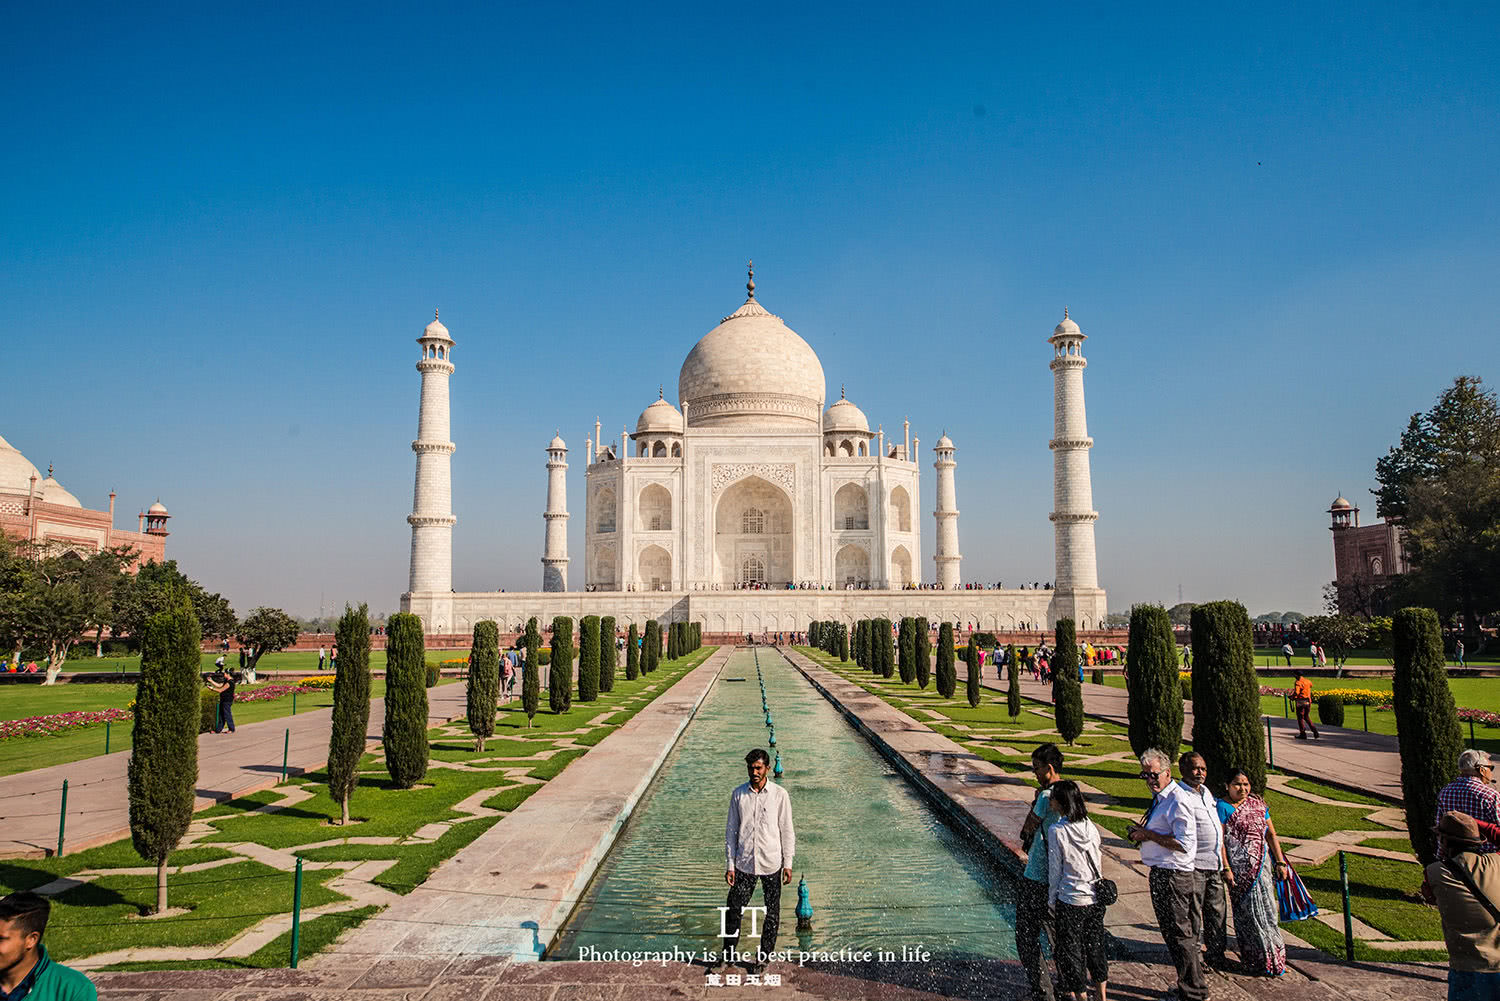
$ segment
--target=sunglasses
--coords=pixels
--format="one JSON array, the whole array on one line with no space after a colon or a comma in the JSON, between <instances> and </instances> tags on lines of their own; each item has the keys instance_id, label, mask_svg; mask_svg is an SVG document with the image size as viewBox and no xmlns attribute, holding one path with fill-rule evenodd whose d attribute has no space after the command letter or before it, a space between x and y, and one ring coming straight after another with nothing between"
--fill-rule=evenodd
<instances>
[{"instance_id":1,"label":"sunglasses","mask_svg":"<svg viewBox=\"0 0 1500 1001\"><path fill-rule=\"evenodd\" d=\"M1164 773L1160 771L1140 771L1139 777L1149 781Z\"/></svg>"}]
</instances>

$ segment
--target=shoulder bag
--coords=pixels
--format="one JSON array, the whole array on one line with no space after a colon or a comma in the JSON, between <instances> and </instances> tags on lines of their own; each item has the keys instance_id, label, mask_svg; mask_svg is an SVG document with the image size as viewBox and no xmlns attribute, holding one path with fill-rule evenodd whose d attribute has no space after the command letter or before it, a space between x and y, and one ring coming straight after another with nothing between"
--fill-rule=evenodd
<instances>
[{"instance_id":1,"label":"shoulder bag","mask_svg":"<svg viewBox=\"0 0 1500 1001\"><path fill-rule=\"evenodd\" d=\"M1286 865L1288 874L1285 879L1276 879L1276 886L1280 920L1284 922L1304 920L1318 915L1318 909L1297 873L1288 861Z\"/></svg>"},{"instance_id":2,"label":"shoulder bag","mask_svg":"<svg viewBox=\"0 0 1500 1001\"><path fill-rule=\"evenodd\" d=\"M1500 910L1478 887L1472 875L1468 869L1449 858L1444 860L1444 866L1460 880L1464 883L1474 897L1490 914L1500 924Z\"/></svg>"},{"instance_id":3,"label":"shoulder bag","mask_svg":"<svg viewBox=\"0 0 1500 1001\"><path fill-rule=\"evenodd\" d=\"M1102 877L1090 853L1088 860L1094 875L1094 881L1092 886L1095 902L1107 908L1117 902L1119 895L1116 882Z\"/></svg>"}]
</instances>

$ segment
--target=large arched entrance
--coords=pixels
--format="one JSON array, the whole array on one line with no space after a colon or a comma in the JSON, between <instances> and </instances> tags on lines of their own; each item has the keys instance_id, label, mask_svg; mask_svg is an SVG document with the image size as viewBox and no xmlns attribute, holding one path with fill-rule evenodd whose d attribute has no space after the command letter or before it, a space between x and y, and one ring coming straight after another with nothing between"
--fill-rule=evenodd
<instances>
[{"instance_id":1,"label":"large arched entrance","mask_svg":"<svg viewBox=\"0 0 1500 1001\"><path fill-rule=\"evenodd\" d=\"M839 549L835 558L835 582L838 587L861 587L869 584L870 564L868 551L856 545L848 544Z\"/></svg>"},{"instance_id":2,"label":"large arched entrance","mask_svg":"<svg viewBox=\"0 0 1500 1001\"><path fill-rule=\"evenodd\" d=\"M783 586L794 578L792 502L785 491L759 476L750 476L735 483L723 492L716 506L714 529L714 581L729 587L749 583L773 587Z\"/></svg>"}]
</instances>

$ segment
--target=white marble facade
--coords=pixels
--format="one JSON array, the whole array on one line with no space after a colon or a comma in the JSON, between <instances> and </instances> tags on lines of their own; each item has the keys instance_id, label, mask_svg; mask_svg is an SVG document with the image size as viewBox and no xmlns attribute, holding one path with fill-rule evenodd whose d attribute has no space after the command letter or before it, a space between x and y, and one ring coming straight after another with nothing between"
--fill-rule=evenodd
<instances>
[{"instance_id":1,"label":"white marble facade","mask_svg":"<svg viewBox=\"0 0 1500 1001\"><path fill-rule=\"evenodd\" d=\"M678 406L660 397L643 410L634 427L607 439L599 421L585 446L584 571L580 591L567 592L566 447L559 436L546 448L549 485L541 592L452 593L450 556L441 576L426 557L418 586L416 531L412 585L401 606L422 615L430 632L464 632L482 618L495 618L504 630L532 615L614 614L622 619L700 620L709 634L802 630L811 619L910 615L980 624L981 628L1047 627L1069 614L1084 628L1100 627L1106 600L1095 581L1092 513L1083 425L1081 333L1069 318L1053 333L1066 335L1059 357L1075 352L1058 379L1058 452L1060 489L1053 518L1058 535L1058 581L1073 583L1067 590L918 591L905 586L935 579L951 588L960 581L955 446L945 433L935 447L937 548L933 573L923 573L920 522L923 510L919 446L907 423L888 440L844 394L825 410L825 372L810 345L756 300L752 270L746 301L692 347L679 373ZM423 439L428 425L435 380L424 368ZM421 539L425 554L440 555L436 539ZM446 410L448 364L442 374L441 402ZM441 530L451 534L451 515L444 509Z\"/></svg>"}]
</instances>

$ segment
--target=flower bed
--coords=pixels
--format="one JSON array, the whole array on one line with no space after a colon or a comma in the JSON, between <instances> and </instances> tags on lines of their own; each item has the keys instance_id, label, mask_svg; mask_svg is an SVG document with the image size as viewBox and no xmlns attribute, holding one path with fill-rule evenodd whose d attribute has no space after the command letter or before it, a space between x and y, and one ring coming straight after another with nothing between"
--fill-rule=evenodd
<instances>
[{"instance_id":1,"label":"flower bed","mask_svg":"<svg viewBox=\"0 0 1500 1001\"><path fill-rule=\"evenodd\" d=\"M296 684L299 689L326 690L333 689L336 679L336 675L320 675L301 678Z\"/></svg>"},{"instance_id":2,"label":"flower bed","mask_svg":"<svg viewBox=\"0 0 1500 1001\"><path fill-rule=\"evenodd\" d=\"M1388 692L1360 689L1345 689L1314 690L1312 694L1314 699L1326 695L1337 696L1344 705L1365 705L1378 708L1388 707L1393 695ZM1293 689L1261 686L1259 690L1262 696L1295 698Z\"/></svg>"},{"instance_id":3,"label":"flower bed","mask_svg":"<svg viewBox=\"0 0 1500 1001\"><path fill-rule=\"evenodd\" d=\"M294 693L301 694L322 690L322 686L314 687L306 687L300 684L294 685L269 685L259 686L250 692L235 695L235 702L249 702L272 701Z\"/></svg>"},{"instance_id":4,"label":"flower bed","mask_svg":"<svg viewBox=\"0 0 1500 1001\"><path fill-rule=\"evenodd\" d=\"M133 719L133 713L125 709L112 708L98 711L80 711L32 717L18 720L0 721L0 740L17 737L42 736L53 736L101 723Z\"/></svg>"}]
</instances>

